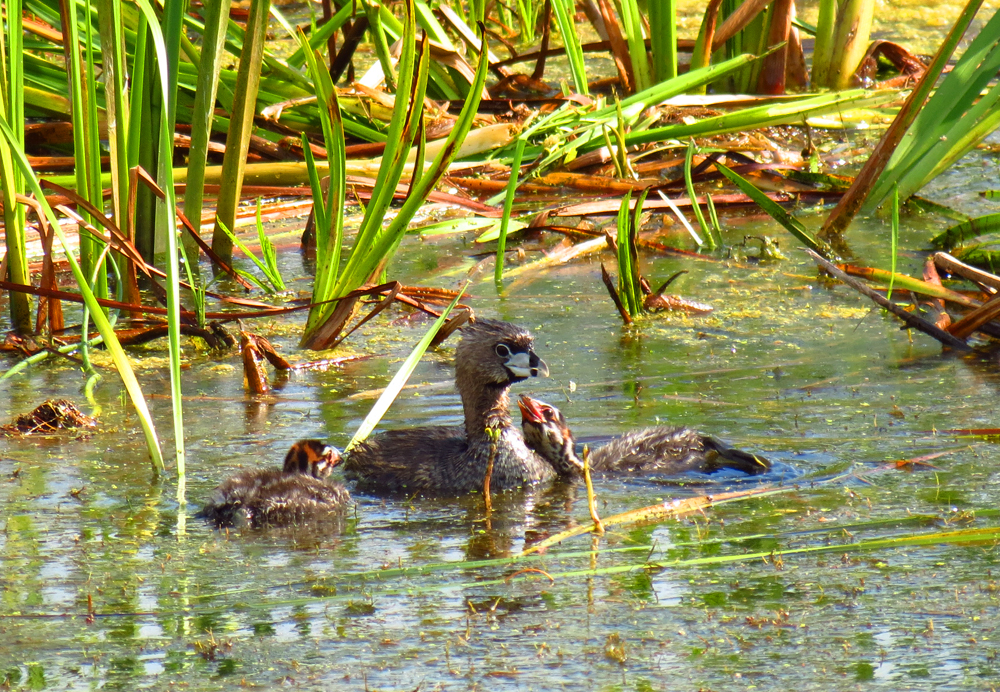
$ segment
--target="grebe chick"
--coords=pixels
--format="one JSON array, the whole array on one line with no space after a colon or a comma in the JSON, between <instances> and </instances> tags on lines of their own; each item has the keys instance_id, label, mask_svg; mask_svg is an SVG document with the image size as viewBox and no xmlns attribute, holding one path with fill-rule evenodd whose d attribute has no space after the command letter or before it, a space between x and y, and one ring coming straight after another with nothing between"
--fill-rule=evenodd
<instances>
[{"instance_id":1,"label":"grebe chick","mask_svg":"<svg viewBox=\"0 0 1000 692\"><path fill-rule=\"evenodd\" d=\"M704 435L690 428L657 426L627 433L590 452L590 468L597 472L626 475L674 475L690 471L711 472L724 468L732 468L751 475L762 474L770 469L771 463L762 457L735 449L712 437ZM556 407L523 394L518 402L522 415L522 427L525 439L529 446L556 466L564 468L571 474L576 467L582 473L583 464L575 452L575 440L563 414Z\"/></svg>"},{"instance_id":2,"label":"grebe chick","mask_svg":"<svg viewBox=\"0 0 1000 692\"><path fill-rule=\"evenodd\" d=\"M335 512L344 508L351 498L348 491L341 485L323 480L328 477L341 458L337 450L317 440L302 440L295 443L286 455L283 469L260 469L243 471L229 478L219 485L198 515L208 519L220 527L253 527L290 525Z\"/></svg>"},{"instance_id":3,"label":"grebe chick","mask_svg":"<svg viewBox=\"0 0 1000 692\"><path fill-rule=\"evenodd\" d=\"M455 359L456 367L455 383L463 404L465 427L439 426L386 431L373 436L347 452L345 462L346 476L357 481L359 489L376 494L412 494L457 495L482 489L487 468L492 454L491 490L498 491L547 480L557 476L551 464L530 449L510 418L508 391L510 386L529 377L548 376L548 366L533 352L533 338L527 330L505 322L479 319L463 328Z\"/></svg>"}]
</instances>

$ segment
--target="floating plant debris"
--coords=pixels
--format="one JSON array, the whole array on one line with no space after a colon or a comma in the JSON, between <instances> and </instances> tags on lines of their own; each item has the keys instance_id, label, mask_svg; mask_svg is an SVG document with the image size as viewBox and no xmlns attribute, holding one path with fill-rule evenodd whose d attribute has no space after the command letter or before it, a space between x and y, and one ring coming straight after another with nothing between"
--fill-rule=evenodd
<instances>
[{"instance_id":1,"label":"floating plant debris","mask_svg":"<svg viewBox=\"0 0 1000 692\"><path fill-rule=\"evenodd\" d=\"M50 400L44 402L29 413L18 416L12 424L1 427L5 431L25 434L42 433L47 433L62 429L91 428L97 428L97 419L84 414L71 402L64 399Z\"/></svg>"}]
</instances>

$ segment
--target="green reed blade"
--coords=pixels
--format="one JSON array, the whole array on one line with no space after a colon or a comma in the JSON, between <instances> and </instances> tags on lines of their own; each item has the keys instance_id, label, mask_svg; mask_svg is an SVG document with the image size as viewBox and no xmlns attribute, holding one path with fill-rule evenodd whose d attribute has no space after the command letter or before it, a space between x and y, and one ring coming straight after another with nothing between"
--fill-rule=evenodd
<instances>
[{"instance_id":1,"label":"green reed blade","mask_svg":"<svg viewBox=\"0 0 1000 692\"><path fill-rule=\"evenodd\" d=\"M327 207L324 196L319 172L307 134L302 134L300 140L303 150L307 173L313 201L313 220L316 228L327 228ZM317 237L317 248L320 241Z\"/></svg>"},{"instance_id":2,"label":"green reed blade","mask_svg":"<svg viewBox=\"0 0 1000 692\"><path fill-rule=\"evenodd\" d=\"M332 290L337 281L340 268L343 237L343 213L346 197L346 157L343 122L336 90L328 71L321 63L315 51L305 50L306 60L315 89L328 160L329 185L324 199L312 154L303 135L304 148L308 151L307 156L314 199L317 258L313 292L314 307L310 309L304 334L309 336L333 311L336 305L325 302L335 297ZM305 38L300 32L299 39L305 49Z\"/></svg>"},{"instance_id":3,"label":"green reed blade","mask_svg":"<svg viewBox=\"0 0 1000 692\"><path fill-rule=\"evenodd\" d=\"M704 215L696 199L692 176L691 172L694 154L696 146L692 137L689 141L686 152L684 172L686 191L696 218L702 233L706 240L706 246L713 251L716 247L715 239L704 217Z\"/></svg>"},{"instance_id":4,"label":"green reed blade","mask_svg":"<svg viewBox=\"0 0 1000 692\"><path fill-rule=\"evenodd\" d=\"M584 95L589 93L588 83L581 42L574 23L575 3L571 0L551 0L552 6L565 48L575 89L577 93Z\"/></svg>"},{"instance_id":5,"label":"green reed blade","mask_svg":"<svg viewBox=\"0 0 1000 692\"><path fill-rule=\"evenodd\" d=\"M899 191L898 186L894 186L891 215L891 275L886 298L891 301L897 265L899 226Z\"/></svg>"},{"instance_id":6,"label":"green reed blade","mask_svg":"<svg viewBox=\"0 0 1000 692\"><path fill-rule=\"evenodd\" d=\"M762 209L778 222L795 237L811 249L824 257L831 257L832 249L824 242L815 237L796 219L789 214L780 206L750 182L721 163L716 162L716 166L720 172L736 185Z\"/></svg>"},{"instance_id":7,"label":"green reed blade","mask_svg":"<svg viewBox=\"0 0 1000 692\"><path fill-rule=\"evenodd\" d=\"M14 124L11 140L0 141L0 199L3 203L3 214L7 265L11 281L26 285L30 283L26 250L25 213L23 207L15 202L17 195L24 193L24 179L14 162L14 151L23 148L25 115L24 65L22 8L20 0L5 3L7 15L6 32L0 23L0 119ZM16 332L26 334L31 332L31 308L28 294L9 292L8 296L11 325Z\"/></svg>"},{"instance_id":8,"label":"green reed blade","mask_svg":"<svg viewBox=\"0 0 1000 692\"><path fill-rule=\"evenodd\" d=\"M389 44L385 31L382 26L380 12L381 4L375 1L361 0L361 4L369 21L368 32L372 39L377 57L382 69L385 82L389 91L396 91L396 80L390 55Z\"/></svg>"},{"instance_id":9,"label":"green reed blade","mask_svg":"<svg viewBox=\"0 0 1000 692\"><path fill-rule=\"evenodd\" d=\"M196 231L200 232L203 201L205 170L207 163L208 148L213 125L226 30L226 24L232 0L217 0L203 5L205 22L193 109L190 119L191 127L191 136L184 201L184 212ZM185 253L189 261L196 264L201 250L193 239L187 233L183 238ZM116 0L104 0L113 4Z\"/></svg>"},{"instance_id":10,"label":"green reed blade","mask_svg":"<svg viewBox=\"0 0 1000 692\"><path fill-rule=\"evenodd\" d=\"M627 310L631 317L637 317L641 310L641 300L637 300L638 287L633 280L636 273L633 263L632 255L629 249L632 221L630 217L631 192L627 192L621 203L617 219L617 253L619 280L619 294L625 298Z\"/></svg>"},{"instance_id":11,"label":"green reed blade","mask_svg":"<svg viewBox=\"0 0 1000 692\"><path fill-rule=\"evenodd\" d=\"M93 80L87 80L80 49L90 52L90 43L82 41L79 30L80 26L77 16L77 6L74 0L60 0L59 6L65 37L63 46L72 107L74 170L77 191L86 200L99 206L104 205L99 189L94 197L95 185L91 179L96 158L99 176L99 151L95 149L97 124L92 117L96 112L95 92ZM100 298L108 298L108 291L105 272L94 273L94 258L100 253L102 244L98 239L88 234L81 234L79 242L80 259L84 276L98 275L98 282L93 288ZM82 218L88 223L92 223L92 218L85 211ZM91 25L88 21L84 26L88 31Z\"/></svg>"},{"instance_id":12,"label":"green reed blade","mask_svg":"<svg viewBox=\"0 0 1000 692\"><path fill-rule=\"evenodd\" d=\"M262 260L258 265L276 291L285 291L286 287L278 267L275 247L267 235L262 221L261 206L261 199L258 197L256 205L256 225Z\"/></svg>"},{"instance_id":13,"label":"green reed blade","mask_svg":"<svg viewBox=\"0 0 1000 692\"><path fill-rule=\"evenodd\" d=\"M4 119L0 119L0 129L21 172L59 240L84 300L90 308L95 325L101 335L128 392L145 434L154 472L158 474L163 471L163 461L155 428L140 387L129 361L104 313L87 283L86 278L74 256L63 231L37 180L25 155L20 148L15 148L16 136Z\"/></svg>"},{"instance_id":14,"label":"green reed blade","mask_svg":"<svg viewBox=\"0 0 1000 692\"><path fill-rule=\"evenodd\" d=\"M677 77L677 17L675 0L655 0L648 3L648 12L654 83L658 83Z\"/></svg>"},{"instance_id":15,"label":"green reed blade","mask_svg":"<svg viewBox=\"0 0 1000 692\"><path fill-rule=\"evenodd\" d=\"M437 319L417 344L403 363L363 421L347 446L344 452L349 452L352 448L369 436L404 386L439 330L463 295L468 284L465 284L450 304Z\"/></svg>"},{"instance_id":16,"label":"green reed blade","mask_svg":"<svg viewBox=\"0 0 1000 692\"><path fill-rule=\"evenodd\" d=\"M274 293L276 288L275 281L269 274L269 270L265 262L257 258L253 253L239 238L236 234L232 231L222 222L218 221L218 226L223 232L227 234L231 242L235 244L258 268L270 282L271 286L267 285L252 275L237 269L238 273L254 283L268 293ZM259 213L259 199L258 201L258 232L260 235L263 231L263 226L260 222ZM277 279L280 283L280 274Z\"/></svg>"},{"instance_id":17,"label":"green reed blade","mask_svg":"<svg viewBox=\"0 0 1000 692\"><path fill-rule=\"evenodd\" d=\"M618 0L617 4L622 22L622 28L628 47L636 83L636 91L642 91L649 88L653 83L650 73L648 55L645 45L645 39L641 14L636 0Z\"/></svg>"},{"instance_id":18,"label":"green reed blade","mask_svg":"<svg viewBox=\"0 0 1000 692\"><path fill-rule=\"evenodd\" d=\"M137 0L137 4L146 18L155 49L156 59L159 65L159 92L167 107L160 118L160 130L158 134L158 160L157 183L164 193L166 200L157 203L158 217L158 226L164 229L167 253L166 261L168 341L170 360L171 399L178 483L177 499L181 506L185 504L186 471L182 401L180 349L180 279L178 274L179 260L176 220L176 205L172 163L174 130L171 104L176 100L170 82L171 65L165 39L156 20L156 15L149 0ZM176 63L176 44L173 55Z\"/></svg>"},{"instance_id":19,"label":"green reed blade","mask_svg":"<svg viewBox=\"0 0 1000 692\"><path fill-rule=\"evenodd\" d=\"M872 92L856 89L847 91L810 97L788 103L764 105L703 119L691 124L671 125L639 132L633 131L627 135L627 142L630 146L665 140L724 133L791 123L801 123L804 118L855 109L872 107L890 102L898 96L895 90ZM597 148L589 145L583 151Z\"/></svg>"},{"instance_id":20,"label":"green reed blade","mask_svg":"<svg viewBox=\"0 0 1000 692\"><path fill-rule=\"evenodd\" d=\"M497 243L494 281L498 294L502 292L502 280L506 242L511 216L511 212L520 173L522 158L527 139L522 135L518 139L510 166L510 171Z\"/></svg>"},{"instance_id":21,"label":"green reed blade","mask_svg":"<svg viewBox=\"0 0 1000 692\"><path fill-rule=\"evenodd\" d=\"M487 55L489 51L484 30L481 40L485 49L481 53L476 75L468 96L445 143L433 161L429 169L409 193L399 212L382 234L378 234L368 256L380 262L391 257L403 236L407 226L432 189L443 176L469 131L477 113L489 66ZM423 100L421 95L420 100L414 99L415 104Z\"/></svg>"}]
</instances>

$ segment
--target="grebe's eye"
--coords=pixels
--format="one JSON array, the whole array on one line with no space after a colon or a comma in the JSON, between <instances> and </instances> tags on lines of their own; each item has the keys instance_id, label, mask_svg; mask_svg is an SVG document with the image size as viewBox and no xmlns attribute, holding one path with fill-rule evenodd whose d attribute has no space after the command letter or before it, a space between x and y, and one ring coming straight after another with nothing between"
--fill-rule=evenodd
<instances>
[{"instance_id":1,"label":"grebe's eye","mask_svg":"<svg viewBox=\"0 0 1000 692\"><path fill-rule=\"evenodd\" d=\"M501 343L496 345L495 350L496 355L500 357L505 359L510 357L511 353L510 348L506 345Z\"/></svg>"}]
</instances>

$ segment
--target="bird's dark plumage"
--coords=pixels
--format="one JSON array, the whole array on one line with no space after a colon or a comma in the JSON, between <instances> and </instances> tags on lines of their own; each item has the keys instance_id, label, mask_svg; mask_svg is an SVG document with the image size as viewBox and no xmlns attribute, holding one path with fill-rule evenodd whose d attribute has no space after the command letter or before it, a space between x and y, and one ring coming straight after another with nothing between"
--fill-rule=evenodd
<instances>
[{"instance_id":1,"label":"bird's dark plumage","mask_svg":"<svg viewBox=\"0 0 1000 692\"><path fill-rule=\"evenodd\" d=\"M732 468L751 475L763 473L770 469L770 462L760 456L734 449L712 437L701 434L691 428L659 426L627 433L590 452L589 466L593 471L620 474L649 475L672 475L691 471L710 472L725 468ZM522 395L518 401L522 416L522 426L526 442L537 452L545 457L565 475L582 473L583 465L575 451L575 441L564 416L558 409L544 402Z\"/></svg>"},{"instance_id":2,"label":"bird's dark plumage","mask_svg":"<svg viewBox=\"0 0 1000 692\"><path fill-rule=\"evenodd\" d=\"M340 461L339 451L317 440L302 440L294 444L286 455L283 469L264 469L243 471L229 478L219 485L199 514L221 527L242 527L283 526L320 518L343 509L351 499L348 491L341 485L324 480Z\"/></svg>"},{"instance_id":3,"label":"bird's dark plumage","mask_svg":"<svg viewBox=\"0 0 1000 692\"><path fill-rule=\"evenodd\" d=\"M462 338L456 350L456 386L462 399L465 421L464 427L429 427L387 431L373 436L348 452L345 461L346 476L357 481L359 489L378 494L415 493L443 495L455 495L482 489L492 453L491 490L498 491L549 479L556 475L551 465L525 445L521 432L513 424L509 414L508 390L512 383L531 377L548 376L548 368L533 351L533 338L527 330L505 322L480 319L462 329Z\"/></svg>"}]
</instances>

